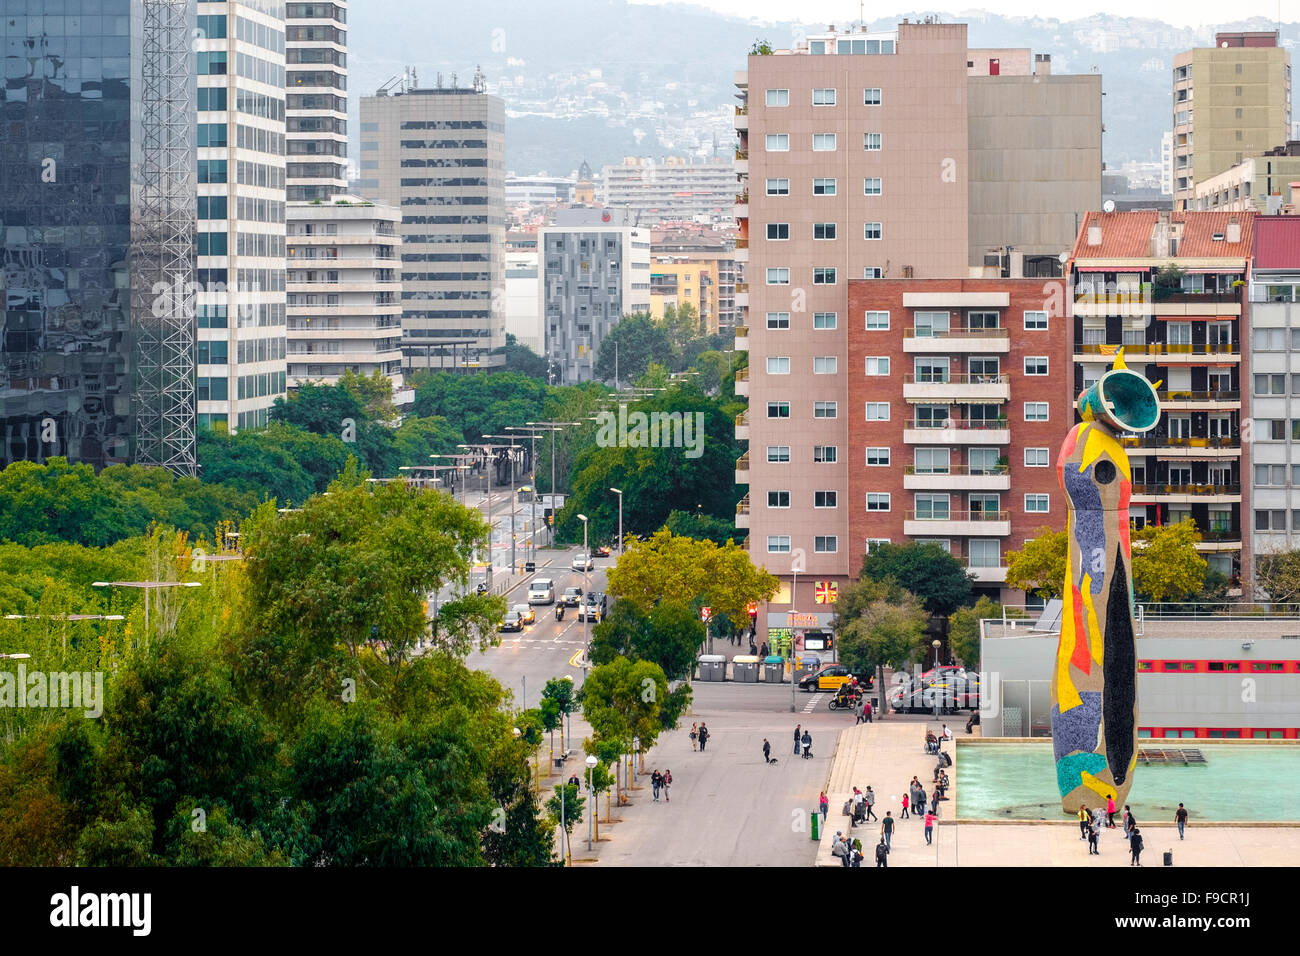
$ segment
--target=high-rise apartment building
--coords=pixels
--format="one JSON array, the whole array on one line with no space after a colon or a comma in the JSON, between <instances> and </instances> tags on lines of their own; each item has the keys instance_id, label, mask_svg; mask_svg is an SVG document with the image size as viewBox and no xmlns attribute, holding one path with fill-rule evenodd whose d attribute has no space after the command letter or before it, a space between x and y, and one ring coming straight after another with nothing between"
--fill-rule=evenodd
<instances>
[{"instance_id":1,"label":"high-rise apartment building","mask_svg":"<svg viewBox=\"0 0 1300 956\"><path fill-rule=\"evenodd\" d=\"M1194 520L1204 539L1198 546L1211 567L1232 578L1248 578L1249 536L1243 537L1242 515L1249 512L1248 477L1251 443L1244 440L1243 423L1252 413L1243 355L1246 280L1252 252L1254 213L1148 211L1087 214L1071 254L1070 331L1074 394L1091 386L1108 370L1122 347L1126 364L1157 385L1163 411L1156 429L1138 436L1120 436L1132 464L1131 519L1138 526ZM1255 421L1255 440L1285 441L1286 415L1272 421Z\"/></svg>"},{"instance_id":2,"label":"high-rise apartment building","mask_svg":"<svg viewBox=\"0 0 1300 956\"><path fill-rule=\"evenodd\" d=\"M196 475L193 314L189 295L194 279L194 84L190 46L195 27L193 6L181 0L66 0L56 9L26 0L0 0L0 39L6 83L0 87L0 415L0 464L60 456L99 467L130 462L165 466L177 474Z\"/></svg>"},{"instance_id":3,"label":"high-rise apartment building","mask_svg":"<svg viewBox=\"0 0 1300 956\"><path fill-rule=\"evenodd\" d=\"M285 4L286 73L287 193L288 201L326 201L347 191L347 65L346 2L291 2Z\"/></svg>"},{"instance_id":4,"label":"high-rise apartment building","mask_svg":"<svg viewBox=\"0 0 1300 956\"><path fill-rule=\"evenodd\" d=\"M557 222L538 229L539 304L546 337L546 353L556 376L555 385L591 381L602 341L626 313L650 312L650 230L622 223L622 211L573 209L557 211Z\"/></svg>"},{"instance_id":5,"label":"high-rise apartment building","mask_svg":"<svg viewBox=\"0 0 1300 956\"><path fill-rule=\"evenodd\" d=\"M740 139L735 168L741 177L736 257L744 262L747 280L736 285L736 345L752 352L747 376L736 383L750 394L750 409L737 425L737 437L750 443L737 479L749 482L749 555L785 581L838 583L857 573L869 535L849 531L867 511L863 495L853 496L851 480L864 466L848 449L884 445L858 438L881 430L880 420L867 417L883 399L856 400L866 368L854 358L852 336L867 331L849 280L1002 278L1059 275L1081 214L1101 203L1100 76L1052 75L1049 60L1028 50L970 49L965 24L901 23L896 31L811 35L798 49L748 57L748 69L736 75L744 99L735 120ZM966 329L970 320L1022 335L1011 305L982 308L939 301L929 310L916 303L892 308L894 328L915 329L916 310L949 314L949 329ZM930 374L899 360L889 364L901 398L890 401L892 421L907 417L900 389L905 375ZM969 356L944 342L950 375L970 375ZM967 418L969 396L951 402L946 421ZM788 588L773 602L774 621L792 608ZM899 513L919 510L918 491L909 487ZM791 492L789 507L768 507L769 493ZM809 611L813 584L792 603ZM976 352L974 356L1011 362L1012 353ZM970 511L970 487L950 511ZM961 554L965 533L945 536ZM834 508L816 505L815 493L841 504ZM926 357L906 343L909 361ZM894 453L905 464L902 437ZM769 406L790 411L767 417ZM1058 317L1052 334L1063 336Z\"/></svg>"},{"instance_id":6,"label":"high-rise apartment building","mask_svg":"<svg viewBox=\"0 0 1300 956\"><path fill-rule=\"evenodd\" d=\"M668 306L678 310L688 305L698 316L700 332L711 336L719 332L718 315L719 281L716 262L691 262L675 261L669 257L654 256L651 270L651 316L656 319L662 319Z\"/></svg>"},{"instance_id":7,"label":"high-rise apartment building","mask_svg":"<svg viewBox=\"0 0 1300 956\"><path fill-rule=\"evenodd\" d=\"M292 202L287 205L287 371L289 388L308 381L334 383L348 370L367 377L377 371L391 379L396 391L402 388L400 272L400 211L354 198L333 197L328 203Z\"/></svg>"},{"instance_id":8,"label":"high-rise apartment building","mask_svg":"<svg viewBox=\"0 0 1300 956\"><path fill-rule=\"evenodd\" d=\"M198 298L198 415L200 427L222 425L232 431L266 425L271 405L286 392L285 239L285 6L277 0L201 1L195 54L198 76L198 275L203 290Z\"/></svg>"},{"instance_id":9,"label":"high-rise apartment building","mask_svg":"<svg viewBox=\"0 0 1300 956\"><path fill-rule=\"evenodd\" d=\"M665 157L659 160L637 157L625 157L622 163L604 166L596 198L611 207L627 208L635 213L637 225L648 226L671 220L712 219L729 218L735 192L735 176L732 164L729 160L694 161L680 157Z\"/></svg>"},{"instance_id":10,"label":"high-rise apartment building","mask_svg":"<svg viewBox=\"0 0 1300 956\"><path fill-rule=\"evenodd\" d=\"M402 254L403 348L405 368L481 366L504 360L488 353L505 345L504 101L485 92L480 78L472 87L411 88L361 99L360 195L401 209Z\"/></svg>"},{"instance_id":11,"label":"high-rise apartment building","mask_svg":"<svg viewBox=\"0 0 1300 956\"><path fill-rule=\"evenodd\" d=\"M1293 201L1291 185L1300 180L1300 141L1293 141L1258 154L1248 155L1231 167L1196 184L1191 207L1198 211L1251 211L1268 215L1276 214Z\"/></svg>"},{"instance_id":12,"label":"high-rise apartment building","mask_svg":"<svg viewBox=\"0 0 1300 956\"><path fill-rule=\"evenodd\" d=\"M1194 49L1175 55L1173 71L1173 123L1174 209L1192 209L1196 184L1227 170L1252 152L1256 154L1286 142L1291 129L1291 61L1289 52L1278 44L1278 32L1217 32L1214 47Z\"/></svg>"}]
</instances>

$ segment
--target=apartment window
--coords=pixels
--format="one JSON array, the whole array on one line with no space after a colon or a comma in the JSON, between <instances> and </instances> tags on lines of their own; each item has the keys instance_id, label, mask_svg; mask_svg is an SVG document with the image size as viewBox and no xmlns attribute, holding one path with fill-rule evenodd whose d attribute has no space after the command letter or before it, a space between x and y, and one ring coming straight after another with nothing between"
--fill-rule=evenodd
<instances>
[{"instance_id":1,"label":"apartment window","mask_svg":"<svg viewBox=\"0 0 1300 956\"><path fill-rule=\"evenodd\" d=\"M1083 345L1101 345L1106 344L1106 331L1104 327L1099 328L1083 328Z\"/></svg>"},{"instance_id":2,"label":"apartment window","mask_svg":"<svg viewBox=\"0 0 1300 956\"><path fill-rule=\"evenodd\" d=\"M837 370L837 356L818 356L814 358L814 374L836 374Z\"/></svg>"},{"instance_id":3,"label":"apartment window","mask_svg":"<svg viewBox=\"0 0 1300 956\"><path fill-rule=\"evenodd\" d=\"M790 313L786 312L768 312L766 315L766 327L770 330L788 330L790 327Z\"/></svg>"},{"instance_id":4,"label":"apartment window","mask_svg":"<svg viewBox=\"0 0 1300 956\"><path fill-rule=\"evenodd\" d=\"M869 151L879 151L882 147L882 134L878 132L864 133L864 150Z\"/></svg>"},{"instance_id":5,"label":"apartment window","mask_svg":"<svg viewBox=\"0 0 1300 956\"><path fill-rule=\"evenodd\" d=\"M813 455L813 459L814 463L837 463L837 446L814 446Z\"/></svg>"},{"instance_id":6,"label":"apartment window","mask_svg":"<svg viewBox=\"0 0 1300 956\"><path fill-rule=\"evenodd\" d=\"M832 106L836 105L836 90L833 88L827 89L823 88L813 89L812 106Z\"/></svg>"},{"instance_id":7,"label":"apartment window","mask_svg":"<svg viewBox=\"0 0 1300 956\"><path fill-rule=\"evenodd\" d=\"M1169 437L1173 439L1187 439L1191 437L1191 420L1189 416L1170 416L1168 421L1169 433Z\"/></svg>"},{"instance_id":8,"label":"apartment window","mask_svg":"<svg viewBox=\"0 0 1300 956\"><path fill-rule=\"evenodd\" d=\"M1026 467L1049 467L1049 457L1050 453L1048 448L1038 447L1024 449L1024 463Z\"/></svg>"},{"instance_id":9,"label":"apartment window","mask_svg":"<svg viewBox=\"0 0 1300 956\"><path fill-rule=\"evenodd\" d=\"M877 196L882 194L882 178L878 177L870 177L864 179L864 195L873 196Z\"/></svg>"},{"instance_id":10,"label":"apartment window","mask_svg":"<svg viewBox=\"0 0 1300 956\"><path fill-rule=\"evenodd\" d=\"M1024 319L1024 330L1048 330L1048 313L1045 311L1026 311L1023 313Z\"/></svg>"},{"instance_id":11,"label":"apartment window","mask_svg":"<svg viewBox=\"0 0 1300 956\"><path fill-rule=\"evenodd\" d=\"M773 508L788 509L790 506L790 498L791 496L789 491L768 491L768 507Z\"/></svg>"},{"instance_id":12,"label":"apartment window","mask_svg":"<svg viewBox=\"0 0 1300 956\"><path fill-rule=\"evenodd\" d=\"M790 182L788 178L770 178L766 180L766 194L769 196L788 196L790 193Z\"/></svg>"},{"instance_id":13,"label":"apartment window","mask_svg":"<svg viewBox=\"0 0 1300 956\"><path fill-rule=\"evenodd\" d=\"M865 407L866 421L886 421L890 420L890 404L887 402L868 402Z\"/></svg>"},{"instance_id":14,"label":"apartment window","mask_svg":"<svg viewBox=\"0 0 1300 956\"><path fill-rule=\"evenodd\" d=\"M888 376L890 373L890 357L886 356L870 356L865 358L865 374L869 376Z\"/></svg>"},{"instance_id":15,"label":"apartment window","mask_svg":"<svg viewBox=\"0 0 1300 956\"><path fill-rule=\"evenodd\" d=\"M1024 358L1024 374L1027 376L1045 376L1049 374L1048 369L1049 360L1047 356L1029 356Z\"/></svg>"},{"instance_id":16,"label":"apartment window","mask_svg":"<svg viewBox=\"0 0 1300 956\"><path fill-rule=\"evenodd\" d=\"M1026 494L1024 497L1024 509L1026 513L1049 513L1049 494Z\"/></svg>"},{"instance_id":17,"label":"apartment window","mask_svg":"<svg viewBox=\"0 0 1300 956\"><path fill-rule=\"evenodd\" d=\"M916 383L947 383L949 379L949 358L915 358L914 363L914 374Z\"/></svg>"},{"instance_id":18,"label":"apartment window","mask_svg":"<svg viewBox=\"0 0 1300 956\"><path fill-rule=\"evenodd\" d=\"M948 520L950 516L950 496L946 494L915 494L915 501L916 520Z\"/></svg>"},{"instance_id":19,"label":"apartment window","mask_svg":"<svg viewBox=\"0 0 1300 956\"><path fill-rule=\"evenodd\" d=\"M836 223L813 223L813 240L836 240Z\"/></svg>"},{"instance_id":20,"label":"apartment window","mask_svg":"<svg viewBox=\"0 0 1300 956\"><path fill-rule=\"evenodd\" d=\"M975 447L968 451L969 470L972 475L989 475L999 473L1000 469L998 462L1001 453L1000 449L993 447Z\"/></svg>"},{"instance_id":21,"label":"apartment window","mask_svg":"<svg viewBox=\"0 0 1300 956\"><path fill-rule=\"evenodd\" d=\"M790 374L790 358L786 356L768 356L766 359L766 365L767 373L771 375L781 375Z\"/></svg>"},{"instance_id":22,"label":"apartment window","mask_svg":"<svg viewBox=\"0 0 1300 956\"><path fill-rule=\"evenodd\" d=\"M832 133L814 133L812 147L813 151L835 151L836 147L836 134Z\"/></svg>"},{"instance_id":23,"label":"apartment window","mask_svg":"<svg viewBox=\"0 0 1300 956\"><path fill-rule=\"evenodd\" d=\"M814 419L833 419L837 417L837 402L833 401L814 401Z\"/></svg>"},{"instance_id":24,"label":"apartment window","mask_svg":"<svg viewBox=\"0 0 1300 956\"><path fill-rule=\"evenodd\" d=\"M789 134L766 134L765 143L766 151L789 151Z\"/></svg>"},{"instance_id":25,"label":"apartment window","mask_svg":"<svg viewBox=\"0 0 1300 956\"><path fill-rule=\"evenodd\" d=\"M768 223L766 227L767 239L770 241L788 241L790 237L790 228L788 223Z\"/></svg>"},{"instance_id":26,"label":"apartment window","mask_svg":"<svg viewBox=\"0 0 1300 956\"><path fill-rule=\"evenodd\" d=\"M990 567L995 568L1000 566L1000 542L996 539L977 539L973 538L968 540L968 563L970 567Z\"/></svg>"},{"instance_id":27,"label":"apartment window","mask_svg":"<svg viewBox=\"0 0 1300 956\"><path fill-rule=\"evenodd\" d=\"M950 327L950 313L946 311L941 312L917 311L914 315L915 326L914 333L916 338L928 338L946 335Z\"/></svg>"},{"instance_id":28,"label":"apartment window","mask_svg":"<svg viewBox=\"0 0 1300 956\"><path fill-rule=\"evenodd\" d=\"M947 448L916 448L914 454L914 462L913 469L916 474L949 474L951 469L951 450Z\"/></svg>"},{"instance_id":29,"label":"apartment window","mask_svg":"<svg viewBox=\"0 0 1300 956\"><path fill-rule=\"evenodd\" d=\"M888 493L866 493L866 510L869 512L887 512L891 510L891 495Z\"/></svg>"},{"instance_id":30,"label":"apartment window","mask_svg":"<svg viewBox=\"0 0 1300 956\"><path fill-rule=\"evenodd\" d=\"M888 467L890 464L890 447L868 447L865 454L867 467Z\"/></svg>"},{"instance_id":31,"label":"apartment window","mask_svg":"<svg viewBox=\"0 0 1300 956\"><path fill-rule=\"evenodd\" d=\"M789 463L790 459L790 446L767 446L767 459L768 463Z\"/></svg>"},{"instance_id":32,"label":"apartment window","mask_svg":"<svg viewBox=\"0 0 1300 956\"><path fill-rule=\"evenodd\" d=\"M1267 419L1255 419L1255 436L1257 440L1271 440L1280 441L1286 439L1286 419L1273 420Z\"/></svg>"},{"instance_id":33,"label":"apartment window","mask_svg":"<svg viewBox=\"0 0 1300 956\"><path fill-rule=\"evenodd\" d=\"M787 267L779 267L766 269L766 280L769 285L790 285L790 269Z\"/></svg>"},{"instance_id":34,"label":"apartment window","mask_svg":"<svg viewBox=\"0 0 1300 956\"><path fill-rule=\"evenodd\" d=\"M765 105L768 107L785 107L789 105L789 89L767 89L765 95Z\"/></svg>"},{"instance_id":35,"label":"apartment window","mask_svg":"<svg viewBox=\"0 0 1300 956\"><path fill-rule=\"evenodd\" d=\"M1284 395L1286 391L1285 387L1286 383L1284 374L1255 374L1254 378L1254 394L1258 396L1273 395Z\"/></svg>"},{"instance_id":36,"label":"apartment window","mask_svg":"<svg viewBox=\"0 0 1300 956\"><path fill-rule=\"evenodd\" d=\"M768 553L788 553L791 549L791 538L787 535L769 535L767 538L767 547Z\"/></svg>"},{"instance_id":37,"label":"apartment window","mask_svg":"<svg viewBox=\"0 0 1300 956\"><path fill-rule=\"evenodd\" d=\"M814 491L814 508L837 508L837 492L833 490L826 490L824 491Z\"/></svg>"},{"instance_id":38,"label":"apartment window","mask_svg":"<svg viewBox=\"0 0 1300 956\"><path fill-rule=\"evenodd\" d=\"M771 401L767 403L767 417L770 419L788 419L790 416L790 403L782 401Z\"/></svg>"},{"instance_id":39,"label":"apartment window","mask_svg":"<svg viewBox=\"0 0 1300 956\"><path fill-rule=\"evenodd\" d=\"M944 428L948 423L950 418L949 405L916 405L914 415L914 423L916 428Z\"/></svg>"},{"instance_id":40,"label":"apartment window","mask_svg":"<svg viewBox=\"0 0 1300 956\"><path fill-rule=\"evenodd\" d=\"M864 224L864 239L869 240L878 240L882 239L882 223L878 222L868 222Z\"/></svg>"},{"instance_id":41,"label":"apartment window","mask_svg":"<svg viewBox=\"0 0 1300 956\"><path fill-rule=\"evenodd\" d=\"M1192 340L1191 327L1191 323L1171 322L1168 325L1168 343L1171 345L1185 345L1190 346Z\"/></svg>"},{"instance_id":42,"label":"apartment window","mask_svg":"<svg viewBox=\"0 0 1300 956\"><path fill-rule=\"evenodd\" d=\"M865 105L881 105L882 92L881 88L865 88L863 100Z\"/></svg>"},{"instance_id":43,"label":"apartment window","mask_svg":"<svg viewBox=\"0 0 1300 956\"><path fill-rule=\"evenodd\" d=\"M1048 421L1049 409L1049 404L1046 402L1024 402L1024 417L1026 422L1035 421Z\"/></svg>"},{"instance_id":44,"label":"apartment window","mask_svg":"<svg viewBox=\"0 0 1300 956\"><path fill-rule=\"evenodd\" d=\"M818 312L813 314L813 326L814 330L834 330L837 326L837 313L833 312Z\"/></svg>"},{"instance_id":45,"label":"apartment window","mask_svg":"<svg viewBox=\"0 0 1300 956\"><path fill-rule=\"evenodd\" d=\"M883 277L883 269L880 267L864 267L863 279L879 279Z\"/></svg>"},{"instance_id":46,"label":"apartment window","mask_svg":"<svg viewBox=\"0 0 1300 956\"><path fill-rule=\"evenodd\" d=\"M814 285L832 285L836 284L836 268L830 267L818 267L814 269L813 281Z\"/></svg>"},{"instance_id":47,"label":"apartment window","mask_svg":"<svg viewBox=\"0 0 1300 956\"><path fill-rule=\"evenodd\" d=\"M1286 349L1285 330L1281 329L1255 329L1252 335L1251 348L1257 351L1281 351ZM1300 349L1300 329L1292 329L1291 334L1291 349Z\"/></svg>"},{"instance_id":48,"label":"apartment window","mask_svg":"<svg viewBox=\"0 0 1300 956\"><path fill-rule=\"evenodd\" d=\"M865 329L869 331L876 330L889 330L890 326L890 313L887 311L867 311L865 314Z\"/></svg>"},{"instance_id":49,"label":"apartment window","mask_svg":"<svg viewBox=\"0 0 1300 956\"><path fill-rule=\"evenodd\" d=\"M1282 510L1255 510L1255 531L1286 531L1286 512Z\"/></svg>"},{"instance_id":50,"label":"apartment window","mask_svg":"<svg viewBox=\"0 0 1300 956\"><path fill-rule=\"evenodd\" d=\"M813 195L832 196L836 195L837 183L836 178L814 178L813 183Z\"/></svg>"},{"instance_id":51,"label":"apartment window","mask_svg":"<svg viewBox=\"0 0 1300 956\"><path fill-rule=\"evenodd\" d=\"M870 553L873 548L891 543L891 539L885 538L868 538L865 542L864 553Z\"/></svg>"}]
</instances>

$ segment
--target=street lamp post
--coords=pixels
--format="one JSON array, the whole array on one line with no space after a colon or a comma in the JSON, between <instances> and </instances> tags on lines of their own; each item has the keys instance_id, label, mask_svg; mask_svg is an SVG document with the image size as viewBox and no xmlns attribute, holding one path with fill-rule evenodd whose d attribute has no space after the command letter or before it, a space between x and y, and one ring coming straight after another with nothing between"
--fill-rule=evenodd
<instances>
[{"instance_id":1,"label":"street lamp post","mask_svg":"<svg viewBox=\"0 0 1300 956\"><path fill-rule=\"evenodd\" d=\"M159 588L182 587L192 588L201 586L201 582L161 581L147 581L137 582L119 581L107 582L100 581L91 583L93 587L123 587L143 589L145 593L145 624L146 636L149 631L149 611L151 592Z\"/></svg>"},{"instance_id":2,"label":"street lamp post","mask_svg":"<svg viewBox=\"0 0 1300 956\"><path fill-rule=\"evenodd\" d=\"M125 617L120 615L80 614L58 615L38 615L6 614L4 620L19 620L42 619L59 620L67 622L77 622L89 620L99 620L117 622L124 621ZM62 650L66 655L67 633L64 628L62 639ZM29 655L22 655L23 659Z\"/></svg>"},{"instance_id":3,"label":"street lamp post","mask_svg":"<svg viewBox=\"0 0 1300 956\"><path fill-rule=\"evenodd\" d=\"M621 558L623 551L623 491L617 488L611 487L609 490L618 496L618 553Z\"/></svg>"},{"instance_id":4,"label":"street lamp post","mask_svg":"<svg viewBox=\"0 0 1300 956\"><path fill-rule=\"evenodd\" d=\"M555 421L531 422L524 423L528 426L536 426L540 428L546 428L551 431L551 476L550 493L552 501L552 509L553 519L550 527L549 546L554 547L554 524L556 489L555 458L555 434L561 427L574 426L580 424L576 422L561 422Z\"/></svg>"},{"instance_id":5,"label":"street lamp post","mask_svg":"<svg viewBox=\"0 0 1300 956\"><path fill-rule=\"evenodd\" d=\"M586 764L588 771L588 812L589 826L588 849L591 850L594 837L594 802L593 771L598 762L596 756L588 756L586 759Z\"/></svg>"},{"instance_id":6,"label":"street lamp post","mask_svg":"<svg viewBox=\"0 0 1300 956\"><path fill-rule=\"evenodd\" d=\"M588 550L588 518L583 514L577 514L578 519L583 523L584 533L583 562L584 584L584 594L583 601L585 602L590 591L589 582L589 568L591 563L590 554ZM583 611L585 629L588 633L588 644L590 631L590 615L585 613L585 607Z\"/></svg>"},{"instance_id":7,"label":"street lamp post","mask_svg":"<svg viewBox=\"0 0 1300 956\"><path fill-rule=\"evenodd\" d=\"M18 653L12 654L4 653L0 653L0 660L23 660L30 659L30 655L25 653Z\"/></svg>"},{"instance_id":8,"label":"street lamp post","mask_svg":"<svg viewBox=\"0 0 1300 956\"><path fill-rule=\"evenodd\" d=\"M941 641L936 639L931 642L935 653L935 667L934 676L931 683L934 705L934 716L937 720L940 715L940 707L938 689L939 671L939 652L941 645Z\"/></svg>"}]
</instances>

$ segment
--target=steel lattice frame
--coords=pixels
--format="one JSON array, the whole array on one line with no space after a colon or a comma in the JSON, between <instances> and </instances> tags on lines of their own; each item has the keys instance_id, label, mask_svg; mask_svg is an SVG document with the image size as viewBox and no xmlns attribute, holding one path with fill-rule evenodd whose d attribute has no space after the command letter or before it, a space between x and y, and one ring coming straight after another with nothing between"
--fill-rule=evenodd
<instances>
[{"instance_id":1,"label":"steel lattice frame","mask_svg":"<svg viewBox=\"0 0 1300 956\"><path fill-rule=\"evenodd\" d=\"M135 463L165 467L177 475L196 476L196 375L195 266L196 198L193 138L195 104L192 41L195 18L194 0L144 0L142 102L141 199L132 231L131 295L135 369L133 399L136 426Z\"/></svg>"}]
</instances>

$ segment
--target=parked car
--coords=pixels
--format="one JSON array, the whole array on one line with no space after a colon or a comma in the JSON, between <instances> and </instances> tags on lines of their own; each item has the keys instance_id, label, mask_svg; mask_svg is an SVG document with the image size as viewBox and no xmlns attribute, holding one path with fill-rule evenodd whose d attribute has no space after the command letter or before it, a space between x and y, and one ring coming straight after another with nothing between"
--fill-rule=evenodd
<instances>
[{"instance_id":1,"label":"parked car","mask_svg":"<svg viewBox=\"0 0 1300 956\"><path fill-rule=\"evenodd\" d=\"M528 587L528 605L549 605L555 603L555 592L553 580L545 578L535 578Z\"/></svg>"},{"instance_id":2,"label":"parked car","mask_svg":"<svg viewBox=\"0 0 1300 956\"><path fill-rule=\"evenodd\" d=\"M529 604L522 603L513 605L511 610L519 615L522 623L530 625L534 624L536 620L535 612Z\"/></svg>"},{"instance_id":3,"label":"parked car","mask_svg":"<svg viewBox=\"0 0 1300 956\"><path fill-rule=\"evenodd\" d=\"M513 631L517 632L523 630L523 624L518 611L511 610L506 613L498 627L500 632Z\"/></svg>"},{"instance_id":4,"label":"parked car","mask_svg":"<svg viewBox=\"0 0 1300 956\"><path fill-rule=\"evenodd\" d=\"M845 665L828 665L812 673L806 675L801 679L799 684L800 688L809 692L826 690L831 691L837 691L841 685L849 683L854 676ZM872 678L859 678L859 685L867 689L872 687Z\"/></svg>"},{"instance_id":5,"label":"parked car","mask_svg":"<svg viewBox=\"0 0 1300 956\"><path fill-rule=\"evenodd\" d=\"M579 621L590 621L598 623L605 616L607 605L606 595L602 592L588 592L579 606L578 617Z\"/></svg>"},{"instance_id":6,"label":"parked car","mask_svg":"<svg viewBox=\"0 0 1300 956\"><path fill-rule=\"evenodd\" d=\"M583 592L581 588L577 587L568 587L563 591L562 603L567 607L578 607L583 596Z\"/></svg>"},{"instance_id":7,"label":"parked car","mask_svg":"<svg viewBox=\"0 0 1300 956\"><path fill-rule=\"evenodd\" d=\"M590 571L594 569L594 564L590 554L584 553L579 553L574 558L572 564L572 569L576 571Z\"/></svg>"}]
</instances>

